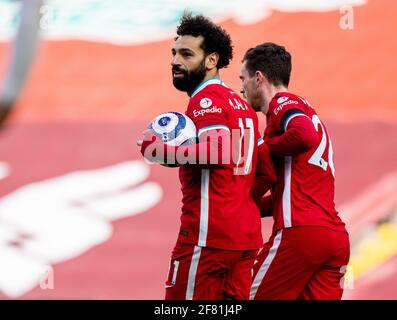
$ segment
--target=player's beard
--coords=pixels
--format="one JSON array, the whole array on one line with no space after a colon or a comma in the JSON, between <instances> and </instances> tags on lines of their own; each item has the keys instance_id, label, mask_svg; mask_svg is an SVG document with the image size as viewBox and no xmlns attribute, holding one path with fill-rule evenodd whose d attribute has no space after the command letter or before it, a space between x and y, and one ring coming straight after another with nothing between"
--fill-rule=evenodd
<instances>
[{"instance_id":1,"label":"player's beard","mask_svg":"<svg viewBox=\"0 0 397 320\"><path fill-rule=\"evenodd\" d=\"M181 91L187 92L191 92L202 82L206 75L205 59L203 59L197 68L189 71L181 69L177 66L172 67L172 71L180 72L185 75L181 78L177 78L173 77L173 84L175 88Z\"/></svg>"}]
</instances>

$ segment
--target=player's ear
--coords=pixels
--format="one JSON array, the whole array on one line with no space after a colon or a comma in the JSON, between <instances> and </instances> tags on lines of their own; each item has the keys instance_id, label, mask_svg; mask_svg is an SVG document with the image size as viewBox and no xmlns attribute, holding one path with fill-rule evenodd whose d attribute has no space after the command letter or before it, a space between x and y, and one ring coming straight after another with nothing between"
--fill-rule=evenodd
<instances>
[{"instance_id":1,"label":"player's ear","mask_svg":"<svg viewBox=\"0 0 397 320\"><path fill-rule=\"evenodd\" d=\"M261 84L263 81L263 74L259 71L257 70L255 73L255 80L257 84Z\"/></svg>"},{"instance_id":2,"label":"player's ear","mask_svg":"<svg viewBox=\"0 0 397 320\"><path fill-rule=\"evenodd\" d=\"M257 70L255 73L255 81L257 86L259 86L263 84L263 83L267 81L266 77L264 75L261 71Z\"/></svg>"},{"instance_id":3,"label":"player's ear","mask_svg":"<svg viewBox=\"0 0 397 320\"><path fill-rule=\"evenodd\" d=\"M218 53L215 52L208 55L207 54L206 61L206 67L208 70L212 70L212 69L216 68L217 65L219 60L219 56Z\"/></svg>"},{"instance_id":4,"label":"player's ear","mask_svg":"<svg viewBox=\"0 0 397 320\"><path fill-rule=\"evenodd\" d=\"M260 86L262 82L261 75L260 71L256 71L254 76L255 82L257 88L260 87Z\"/></svg>"}]
</instances>

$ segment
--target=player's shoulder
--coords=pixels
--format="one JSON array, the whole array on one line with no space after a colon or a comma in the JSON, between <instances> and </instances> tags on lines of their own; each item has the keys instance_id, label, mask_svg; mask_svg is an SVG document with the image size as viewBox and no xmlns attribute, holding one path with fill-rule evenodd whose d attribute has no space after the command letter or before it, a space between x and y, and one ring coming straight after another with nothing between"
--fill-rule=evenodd
<instances>
[{"instance_id":1,"label":"player's shoulder","mask_svg":"<svg viewBox=\"0 0 397 320\"><path fill-rule=\"evenodd\" d=\"M289 109L295 109L293 108L299 109L303 111L305 111L307 106L311 105L303 98L295 94L288 92L280 92L275 95L272 99L269 105L269 109L270 115L272 115L276 116L280 113L283 113L284 110Z\"/></svg>"},{"instance_id":2,"label":"player's shoulder","mask_svg":"<svg viewBox=\"0 0 397 320\"><path fill-rule=\"evenodd\" d=\"M233 90L229 88L223 83L212 83L203 87L200 90L196 90L192 95L189 102L189 108L208 108L214 106L227 110L229 109L230 102L228 101L233 97L239 97Z\"/></svg>"},{"instance_id":3,"label":"player's shoulder","mask_svg":"<svg viewBox=\"0 0 397 320\"><path fill-rule=\"evenodd\" d=\"M189 109L205 109L219 105L219 100L220 100L219 96L216 91L212 87L215 85L211 85L211 86L206 87L195 94L191 96L191 97L189 101Z\"/></svg>"},{"instance_id":4,"label":"player's shoulder","mask_svg":"<svg viewBox=\"0 0 397 320\"><path fill-rule=\"evenodd\" d=\"M206 97L208 97L215 100L222 100L231 95L231 94L235 92L229 88L224 84L223 83L221 84L215 83L206 86L200 90L195 92L192 96L191 99L192 102L196 102Z\"/></svg>"},{"instance_id":5,"label":"player's shoulder","mask_svg":"<svg viewBox=\"0 0 397 320\"><path fill-rule=\"evenodd\" d=\"M225 101L225 99L219 91L224 89L221 84L211 84L203 87L199 90L196 90L191 96L187 110L186 114L193 119L197 118L199 119L210 116L226 116L229 111L228 105Z\"/></svg>"}]
</instances>

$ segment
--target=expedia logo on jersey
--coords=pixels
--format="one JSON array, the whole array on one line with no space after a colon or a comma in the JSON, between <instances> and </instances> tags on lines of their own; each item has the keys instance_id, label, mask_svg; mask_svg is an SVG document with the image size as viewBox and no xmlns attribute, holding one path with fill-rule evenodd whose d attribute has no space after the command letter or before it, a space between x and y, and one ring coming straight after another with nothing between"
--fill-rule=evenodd
<instances>
[{"instance_id":1,"label":"expedia logo on jersey","mask_svg":"<svg viewBox=\"0 0 397 320\"><path fill-rule=\"evenodd\" d=\"M289 101L283 103L276 108L274 110L274 114L276 115L282 110L285 105L292 104L299 104L298 101L293 100L289 100Z\"/></svg>"},{"instance_id":2,"label":"expedia logo on jersey","mask_svg":"<svg viewBox=\"0 0 397 320\"><path fill-rule=\"evenodd\" d=\"M202 100L201 98L200 105L201 107L205 109L211 107L212 105L212 100L209 98L203 98Z\"/></svg>"},{"instance_id":3,"label":"expedia logo on jersey","mask_svg":"<svg viewBox=\"0 0 397 320\"><path fill-rule=\"evenodd\" d=\"M288 97L284 97L286 96L282 97L279 97L277 101L278 105L279 104L283 103L288 100Z\"/></svg>"},{"instance_id":4,"label":"expedia logo on jersey","mask_svg":"<svg viewBox=\"0 0 397 320\"><path fill-rule=\"evenodd\" d=\"M194 110L193 113L194 117L204 116L207 113L222 113L222 109L215 106L213 106L210 108L202 109L198 110Z\"/></svg>"}]
</instances>

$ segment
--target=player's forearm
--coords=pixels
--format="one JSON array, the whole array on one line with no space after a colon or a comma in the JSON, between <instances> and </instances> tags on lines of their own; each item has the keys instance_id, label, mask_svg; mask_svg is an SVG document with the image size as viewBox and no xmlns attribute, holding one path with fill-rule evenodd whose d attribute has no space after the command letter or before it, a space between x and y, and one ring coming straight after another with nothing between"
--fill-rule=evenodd
<instances>
[{"instance_id":1,"label":"player's forearm","mask_svg":"<svg viewBox=\"0 0 397 320\"><path fill-rule=\"evenodd\" d=\"M153 162L162 163L169 165L203 164L207 165L216 164L222 164L225 160L223 155L226 150L221 146L223 145L215 141L208 140L195 144L184 146L170 146L155 138L151 141L145 141L141 150L142 153L145 158Z\"/></svg>"},{"instance_id":2,"label":"player's forearm","mask_svg":"<svg viewBox=\"0 0 397 320\"><path fill-rule=\"evenodd\" d=\"M206 141L191 145L183 146L172 147L167 150L168 155L170 153L175 155L175 160L176 164L201 164L209 165L214 164L218 165L223 163L227 159L223 159L224 149L222 144L216 141L210 141ZM189 161L186 163L186 158Z\"/></svg>"},{"instance_id":3,"label":"player's forearm","mask_svg":"<svg viewBox=\"0 0 397 320\"><path fill-rule=\"evenodd\" d=\"M306 152L318 144L319 138L317 133L311 121L306 117L297 117L292 119L286 131L282 135L270 138L265 139L270 151L273 155L281 157L286 156L291 156Z\"/></svg>"}]
</instances>

